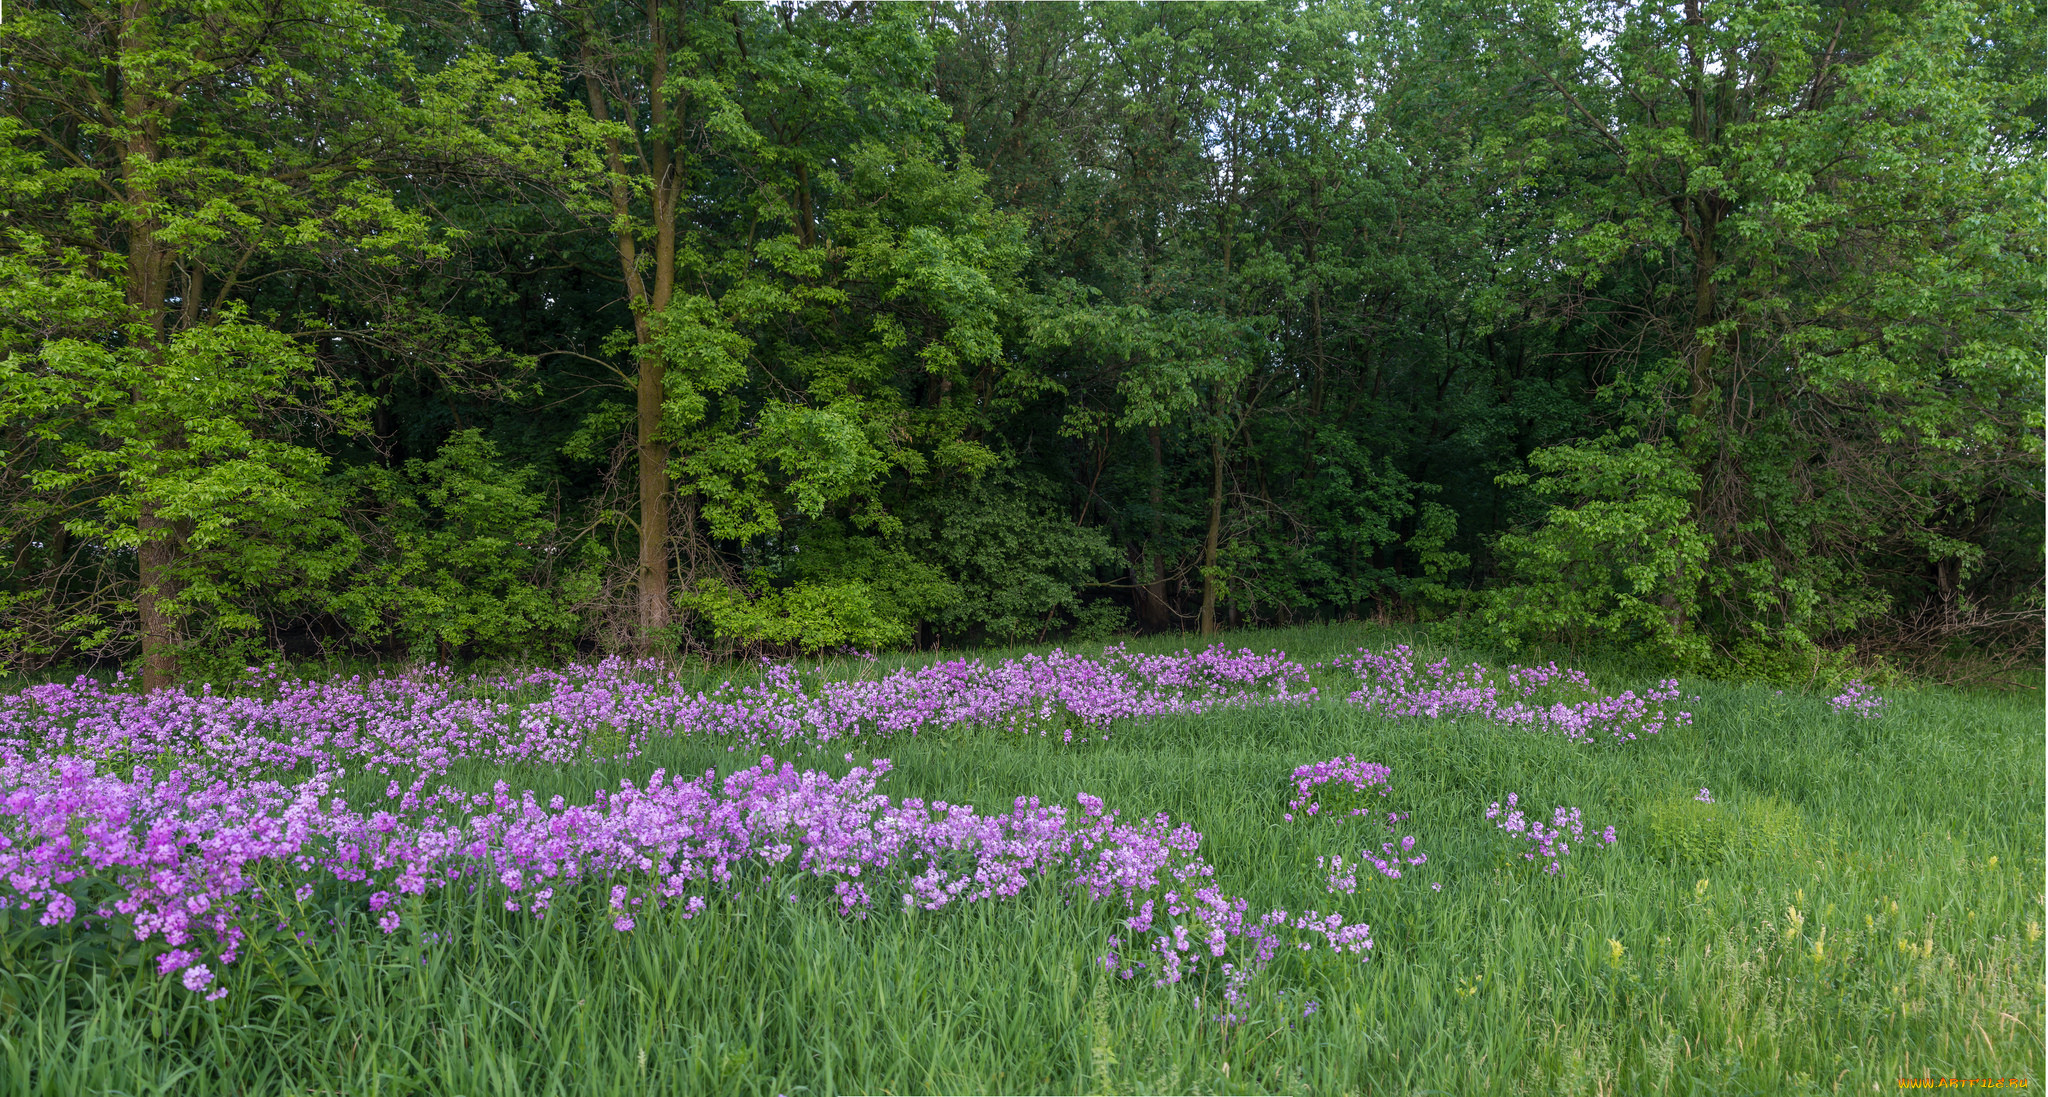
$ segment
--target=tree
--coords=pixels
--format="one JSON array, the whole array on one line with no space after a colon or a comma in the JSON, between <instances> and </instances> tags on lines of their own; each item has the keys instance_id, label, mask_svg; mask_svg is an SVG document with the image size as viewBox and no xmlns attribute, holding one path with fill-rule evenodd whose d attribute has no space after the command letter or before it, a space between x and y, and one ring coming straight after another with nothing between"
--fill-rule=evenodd
<instances>
[{"instance_id":1,"label":"tree","mask_svg":"<svg viewBox=\"0 0 2048 1097\"><path fill-rule=\"evenodd\" d=\"M1554 224L1571 280L1557 304L1598 315L1621 365L1612 390L1646 439L1670 438L1696 478L1690 517L1713 546L1707 564L1665 576L1662 596L1674 633L1705 626L1722 642L1804 645L1887 612L1897 591L1876 580L1898 559L1968 571L1981 554L1953 521L2006 499L2040 499L2040 129L2015 111L2039 100L2038 74L2016 89L1986 59L2030 40L2016 11L1942 2L1879 7L1686 0L1680 5L1513 6L1496 49L1514 54L1550 93L1523 126L1538 135L1529 154L1554 157L1579 148L1600 158L1596 197L1559 207ZM1712 607L1705 620L1692 620L1691 604Z\"/></svg>"},{"instance_id":2,"label":"tree","mask_svg":"<svg viewBox=\"0 0 2048 1097\"><path fill-rule=\"evenodd\" d=\"M637 643L646 651L661 639L675 599L710 606L690 592L699 579L717 580L719 591L746 590L730 557L774 539L788 552L803 525L841 507L858 526L884 536L896 527L880 498L890 477L987 465L987 452L964 437L1000 359L999 287L1020 256L1014 227L992 214L972 167L948 159L954 136L928 88L932 55L912 9L853 4L753 9L653 2L645 5L565 4L546 9L561 70L577 82L582 116L563 120L564 142L596 141L605 169L594 177L534 167L612 240L630 317L630 345L638 485ZM610 408L585 418L591 436L616 425ZM671 560L681 550L685 589L671 589Z\"/></svg>"},{"instance_id":3,"label":"tree","mask_svg":"<svg viewBox=\"0 0 2048 1097\"><path fill-rule=\"evenodd\" d=\"M307 345L266 318L252 316L236 297L256 270L281 254L339 253L352 262L392 263L433 250L423 218L397 205L374 176L419 113L398 91L411 70L374 9L346 0L269 0L221 5L170 0L30 4L0 25L0 135L8 150L1 181L10 229L1 245L10 278L0 379L0 421L8 423L11 455L34 469L18 485L40 501L11 509L22 545L83 541L100 578L86 582L87 602L57 610L90 648L123 634L122 613L135 613L146 685L166 685L176 675L180 622L203 605L221 606L228 575L212 568L245 531L282 530L326 507L314 483L326 459L304 441L315 430L354 423L361 409L318 377ZM44 563L59 570L78 556L55 552ZM113 584L112 602L92 599Z\"/></svg>"}]
</instances>

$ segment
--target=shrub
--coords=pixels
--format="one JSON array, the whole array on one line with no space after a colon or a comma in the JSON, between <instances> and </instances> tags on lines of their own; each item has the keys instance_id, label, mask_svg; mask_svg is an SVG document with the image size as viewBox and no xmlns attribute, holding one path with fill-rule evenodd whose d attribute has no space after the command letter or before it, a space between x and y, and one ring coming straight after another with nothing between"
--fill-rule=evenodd
<instances>
[{"instance_id":1,"label":"shrub","mask_svg":"<svg viewBox=\"0 0 2048 1097\"><path fill-rule=\"evenodd\" d=\"M1804 822L1797 808L1770 796L1733 804L1674 796L1650 808L1650 830L1653 849L1658 855L1703 867L1711 866L1731 857L1750 858L1764 856L1798 842L1804 835Z\"/></svg>"}]
</instances>

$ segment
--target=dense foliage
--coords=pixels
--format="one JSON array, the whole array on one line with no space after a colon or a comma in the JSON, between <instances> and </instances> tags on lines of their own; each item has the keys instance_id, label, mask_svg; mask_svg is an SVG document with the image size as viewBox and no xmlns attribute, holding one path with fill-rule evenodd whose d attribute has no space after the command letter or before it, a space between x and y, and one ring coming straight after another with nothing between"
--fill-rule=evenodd
<instances>
[{"instance_id":1,"label":"dense foliage","mask_svg":"<svg viewBox=\"0 0 2048 1097\"><path fill-rule=\"evenodd\" d=\"M2042 602L2043 109L2040 7L1992 0L1360 3L1020 5L568 0L459 6L431 0L23 0L0 23L0 654L15 669L136 659L152 685L285 650L432 657L949 645L1349 617L1450 617L1500 647L1565 640L1784 677L1842 665L1847 647L1917 656L2036 646Z\"/></svg>"}]
</instances>

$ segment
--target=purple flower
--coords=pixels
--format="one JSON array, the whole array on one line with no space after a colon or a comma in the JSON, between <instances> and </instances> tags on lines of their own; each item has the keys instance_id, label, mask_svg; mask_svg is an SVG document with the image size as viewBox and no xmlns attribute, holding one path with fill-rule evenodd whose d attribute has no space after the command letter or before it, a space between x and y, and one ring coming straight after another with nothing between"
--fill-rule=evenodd
<instances>
[{"instance_id":1,"label":"purple flower","mask_svg":"<svg viewBox=\"0 0 2048 1097\"><path fill-rule=\"evenodd\" d=\"M1495 824L1500 833L1516 840L1522 859L1531 863L1543 863L1545 874L1555 876L1562 872L1564 861L1572 853L1572 843L1585 841L1586 828L1580 808L1560 806L1552 810L1549 824L1525 818L1520 811L1512 811ZM1595 834L1610 846L1615 842L1615 828L1611 825ZM1498 810L1488 810L1487 818L1499 817ZM1508 796L1508 804L1517 803L1517 795Z\"/></svg>"},{"instance_id":2,"label":"purple flower","mask_svg":"<svg viewBox=\"0 0 2048 1097\"><path fill-rule=\"evenodd\" d=\"M1351 798L1372 792L1382 798L1388 795L1391 772L1387 766L1358 760L1353 754L1299 767L1294 772L1295 798L1289 802L1285 821L1293 822L1296 811L1311 816L1319 816L1324 806L1318 797L1324 785L1344 792ZM1370 816L1376 812L1373 808L1355 805L1345 814L1345 818Z\"/></svg>"},{"instance_id":3,"label":"purple flower","mask_svg":"<svg viewBox=\"0 0 2048 1097\"><path fill-rule=\"evenodd\" d=\"M1886 699L1872 691L1860 680L1855 680L1846 685L1841 693L1829 699L1829 705L1837 713L1854 715L1867 719L1874 719L1883 716L1888 706Z\"/></svg>"},{"instance_id":4,"label":"purple flower","mask_svg":"<svg viewBox=\"0 0 2048 1097\"><path fill-rule=\"evenodd\" d=\"M173 949L158 957L157 966L159 975L168 975L175 971L185 969L200 959L200 954L194 950L184 949Z\"/></svg>"},{"instance_id":5,"label":"purple flower","mask_svg":"<svg viewBox=\"0 0 2048 1097\"><path fill-rule=\"evenodd\" d=\"M1690 712L1668 718L1663 706L1680 698L1678 683L1669 679L1640 695L1632 691L1602 698L1582 672L1560 668L1554 663L1539 667L1510 666L1503 675L1476 663L1454 669L1447 660L1419 667L1412 649L1404 645L1383 654L1360 650L1347 665L1361 679L1361 688L1350 695L1350 702L1387 715L1433 719L1475 717L1503 724L1557 732L1576 742L1591 742L1602 732L1615 742L1630 742L1669 727L1691 724Z\"/></svg>"},{"instance_id":6,"label":"purple flower","mask_svg":"<svg viewBox=\"0 0 2048 1097\"><path fill-rule=\"evenodd\" d=\"M1219 648L1154 657L1110 647L1098 659L1061 652L993 663L957 659L851 681L822 681L793 666L765 665L755 678L700 691L674 667L622 659L487 679L429 666L403 675L295 681L270 668L250 676L251 694L133 690L83 679L0 695L0 902L61 925L89 917L124 920L139 941L164 941L159 973L223 993L201 956L232 965L251 926L304 938L323 926L290 927L315 894L329 895L396 933L400 897L447 891L542 916L561 887L609 890L614 925L625 931L647 905L690 918L711 909L711 898L765 870L829 882L841 913L863 917L877 894L928 910L1014 898L1041 880L1088 901L1119 904L1152 937L1187 943L1171 964L1118 963L1172 981L1214 961L1247 979L1285 945L1294 917L1281 910L1259 919L1209 883L1198 832L1164 818L1126 820L1084 792L1077 811L1021 797L1007 812L891 799L877 791L890 766L885 758L837 777L776 762L757 748L854 747L946 728L977 727L1100 743L1117 721L1236 707L1307 705L1318 696L1304 667L1283 654ZM562 765L595 759L632 762L655 737L687 736L761 758L731 776L653 774L583 800L495 786L475 792L445 783L456 766ZM1385 767L1345 759L1325 772L1359 792L1384 792ZM1391 877L1422 861L1411 839L1360 861ZM1305 930L1362 959L1369 931L1340 923ZM120 898L84 911L69 896L81 880L107 884ZM86 758L117 754L146 762L108 773ZM339 791L370 776L377 791L358 804Z\"/></svg>"}]
</instances>

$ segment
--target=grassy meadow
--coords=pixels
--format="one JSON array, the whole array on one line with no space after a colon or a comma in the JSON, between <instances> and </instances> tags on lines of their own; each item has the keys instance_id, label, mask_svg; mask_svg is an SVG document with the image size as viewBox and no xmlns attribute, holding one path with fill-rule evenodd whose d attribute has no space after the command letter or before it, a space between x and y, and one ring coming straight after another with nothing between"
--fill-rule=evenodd
<instances>
[{"instance_id":1,"label":"grassy meadow","mask_svg":"<svg viewBox=\"0 0 2048 1097\"><path fill-rule=\"evenodd\" d=\"M1824 694L1686 680L1695 722L1631 744L1581 744L1476 719L1387 718L1345 704L1341 676L1319 671L1317 703L1125 722L1106 741L1072 744L978 729L890 742L886 793L1004 809L1019 795L1066 803L1091 792L1128 817L1163 812L1198 829L1218 886L1263 908L1336 910L1374 927L1370 961L1285 952L1251 983L1239 1023L1221 1024L1217 986L1119 979L1098 961L1125 911L1041 884L1010 901L848 919L818 896L735 892L692 921L646 917L630 934L613 931L601 892L559 896L545 920L436 892L406 931L383 935L358 908L335 904L336 934L307 936L289 966L256 949L220 973L228 996L207 1003L103 933L41 927L22 912L0 915L0 1092L12 1094L742 1094L1125 1093L1364 1094L1782 1094L1892 1092L1905 1077L2044 1079L2044 752L2042 695L1893 689L1878 720L1831 712ZM1355 895L1328 894L1317 856L1356 853L1359 833L1334 819L1284 821L1294 767L1347 754L1392 767L1393 804L1430 860L1398 881L1367 875ZM653 771L729 771L754 759L684 737L657 741L632 764L456 769L455 782L577 797ZM1613 849L1576 848L1555 878L1530 867L1484 813L1511 792L1541 813L1568 804L1619 836ZM1391 641L1378 631L1339 627L1230 636L1232 646L1278 647L1307 662ZM1653 678L1587 667L1603 688L1641 687ZM827 748L796 761L843 774L843 752Z\"/></svg>"}]
</instances>

